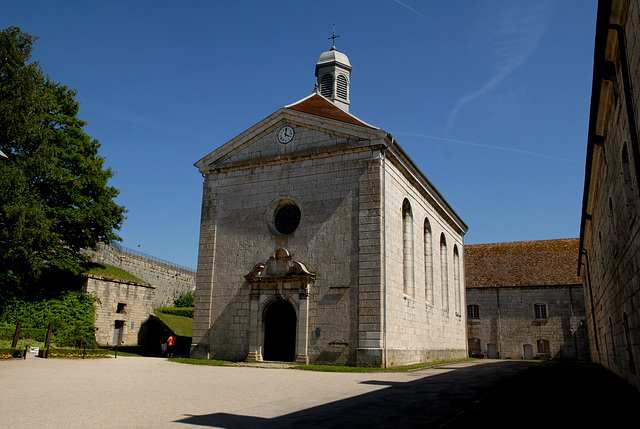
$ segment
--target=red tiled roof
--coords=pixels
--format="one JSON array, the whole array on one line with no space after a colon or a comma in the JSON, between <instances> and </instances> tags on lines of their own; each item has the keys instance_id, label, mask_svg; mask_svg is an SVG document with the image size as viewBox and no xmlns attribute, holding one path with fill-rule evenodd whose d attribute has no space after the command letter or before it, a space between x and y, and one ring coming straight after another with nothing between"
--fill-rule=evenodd
<instances>
[{"instance_id":1,"label":"red tiled roof","mask_svg":"<svg viewBox=\"0 0 640 429\"><path fill-rule=\"evenodd\" d=\"M577 275L577 266L579 250L579 239L559 239L552 240L498 243L490 244L468 245L464 246L465 254L465 264L466 288L472 288L506 286L529 286L578 284L582 282Z\"/></svg>"},{"instance_id":2,"label":"red tiled roof","mask_svg":"<svg viewBox=\"0 0 640 429\"><path fill-rule=\"evenodd\" d=\"M340 121L369 128L375 128L361 121L354 116L344 111L336 106L328 100L316 93L296 103L286 107L286 108L323 117Z\"/></svg>"}]
</instances>

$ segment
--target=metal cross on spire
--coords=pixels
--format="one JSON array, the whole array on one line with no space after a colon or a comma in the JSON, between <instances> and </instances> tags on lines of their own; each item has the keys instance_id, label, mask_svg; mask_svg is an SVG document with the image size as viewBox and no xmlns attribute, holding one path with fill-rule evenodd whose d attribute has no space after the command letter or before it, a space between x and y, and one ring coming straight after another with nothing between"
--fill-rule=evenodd
<instances>
[{"instance_id":1,"label":"metal cross on spire","mask_svg":"<svg viewBox=\"0 0 640 429\"><path fill-rule=\"evenodd\" d=\"M332 39L332 47L336 48L335 47L335 39L341 36L338 36L340 35L336 36L335 31L335 24L333 24L333 35L327 39Z\"/></svg>"}]
</instances>

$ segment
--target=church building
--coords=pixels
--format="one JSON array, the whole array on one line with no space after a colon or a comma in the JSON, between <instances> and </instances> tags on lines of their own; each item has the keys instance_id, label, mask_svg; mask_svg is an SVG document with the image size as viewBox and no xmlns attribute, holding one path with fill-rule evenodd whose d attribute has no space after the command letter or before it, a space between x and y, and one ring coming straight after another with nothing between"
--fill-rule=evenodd
<instances>
[{"instance_id":1,"label":"church building","mask_svg":"<svg viewBox=\"0 0 640 429\"><path fill-rule=\"evenodd\" d=\"M195 163L204 178L192 350L192 357L238 361L277 361L384 367L467 357L463 239L468 227L390 134L355 117L349 112L351 67L348 57L334 48L321 54L315 68L316 88L312 94L273 113Z\"/></svg>"}]
</instances>

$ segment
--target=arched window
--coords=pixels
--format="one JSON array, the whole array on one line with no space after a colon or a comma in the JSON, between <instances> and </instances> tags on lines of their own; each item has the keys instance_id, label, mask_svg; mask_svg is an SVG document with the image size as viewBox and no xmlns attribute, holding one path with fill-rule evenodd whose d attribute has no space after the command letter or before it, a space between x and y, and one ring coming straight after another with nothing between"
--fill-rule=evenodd
<instances>
[{"instance_id":1,"label":"arched window","mask_svg":"<svg viewBox=\"0 0 640 429\"><path fill-rule=\"evenodd\" d=\"M425 301L433 306L433 254L432 233L429 220L425 218L424 225L424 252L425 274Z\"/></svg>"},{"instance_id":2,"label":"arched window","mask_svg":"<svg viewBox=\"0 0 640 429\"><path fill-rule=\"evenodd\" d=\"M628 317L627 312L623 312L623 323L625 331L625 336L627 348L628 356L628 361L629 369L631 373L635 373L636 371L635 361L633 353L633 345L631 339Z\"/></svg>"},{"instance_id":3,"label":"arched window","mask_svg":"<svg viewBox=\"0 0 640 429\"><path fill-rule=\"evenodd\" d=\"M445 237L444 233L441 234L440 247L440 254L441 276L442 298L442 307L447 310L449 309L449 301L448 278L448 269L447 250L447 246Z\"/></svg>"},{"instance_id":4,"label":"arched window","mask_svg":"<svg viewBox=\"0 0 640 429\"><path fill-rule=\"evenodd\" d=\"M614 244L614 251L617 251L618 241L616 224L614 208L613 207L613 203L611 198L609 198L609 215L611 230L612 237Z\"/></svg>"},{"instance_id":5,"label":"arched window","mask_svg":"<svg viewBox=\"0 0 640 429\"><path fill-rule=\"evenodd\" d=\"M460 259L457 245L454 245L454 282L455 304L455 310L457 314L461 314L462 296L461 286L460 265Z\"/></svg>"},{"instance_id":6,"label":"arched window","mask_svg":"<svg viewBox=\"0 0 640 429\"><path fill-rule=\"evenodd\" d=\"M600 256L600 260L602 268L601 273L602 277L604 277L606 271L605 268L605 262L604 249L602 241L602 234L603 233L599 232L599 242Z\"/></svg>"},{"instance_id":7,"label":"arched window","mask_svg":"<svg viewBox=\"0 0 640 429\"><path fill-rule=\"evenodd\" d=\"M333 85L334 79L332 74L328 73L324 75L323 75L320 82L320 91L322 96L329 98L333 96Z\"/></svg>"},{"instance_id":8,"label":"arched window","mask_svg":"<svg viewBox=\"0 0 640 429\"><path fill-rule=\"evenodd\" d=\"M410 202L406 198L403 203L402 210L403 234L403 277L404 293L413 297L414 287L414 254L413 231L413 220Z\"/></svg>"},{"instance_id":9,"label":"arched window","mask_svg":"<svg viewBox=\"0 0 640 429\"><path fill-rule=\"evenodd\" d=\"M633 219L634 215L635 203L635 197L633 189L633 185L631 172L629 155L626 142L624 143L622 154L622 162L624 182L624 186L626 198L626 205L630 219Z\"/></svg>"},{"instance_id":10,"label":"arched window","mask_svg":"<svg viewBox=\"0 0 640 429\"><path fill-rule=\"evenodd\" d=\"M615 362L617 357L614 332L613 326L612 319L613 318L609 317L609 328L611 339L611 346L614 362Z\"/></svg>"}]
</instances>

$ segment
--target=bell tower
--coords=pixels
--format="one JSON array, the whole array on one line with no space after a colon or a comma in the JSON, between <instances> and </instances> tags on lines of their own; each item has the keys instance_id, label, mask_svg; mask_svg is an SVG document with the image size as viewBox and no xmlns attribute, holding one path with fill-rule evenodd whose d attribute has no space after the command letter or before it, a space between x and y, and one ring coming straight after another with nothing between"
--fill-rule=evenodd
<instances>
[{"instance_id":1,"label":"bell tower","mask_svg":"<svg viewBox=\"0 0 640 429\"><path fill-rule=\"evenodd\" d=\"M329 51L322 53L316 65L315 74L317 78L316 91L331 101L338 107L348 113L350 104L349 93L350 75L352 67L347 56L336 49L334 44ZM333 35L331 38L335 43L335 38L340 37L335 35L335 25Z\"/></svg>"}]
</instances>

